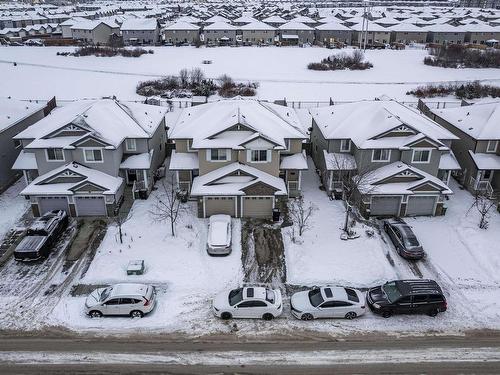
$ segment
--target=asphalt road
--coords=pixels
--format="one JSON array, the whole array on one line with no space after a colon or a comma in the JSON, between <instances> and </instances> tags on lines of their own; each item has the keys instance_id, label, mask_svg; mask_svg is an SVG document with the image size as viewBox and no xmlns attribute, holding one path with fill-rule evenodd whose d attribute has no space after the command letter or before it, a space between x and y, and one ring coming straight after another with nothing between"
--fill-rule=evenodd
<instances>
[{"instance_id":1,"label":"asphalt road","mask_svg":"<svg viewBox=\"0 0 500 375\"><path fill-rule=\"evenodd\" d=\"M380 334L339 337L300 335L289 337L270 337L240 338L236 336L209 336L196 339L180 336L165 336L99 337L82 335L39 333L28 336L9 334L0 335L0 374L34 374L38 373L63 374L109 373L208 374L348 374L354 373L419 374L425 373L442 374L472 373L477 374L500 374L500 331L477 331L458 336L428 336L408 337L385 336Z\"/></svg>"}]
</instances>

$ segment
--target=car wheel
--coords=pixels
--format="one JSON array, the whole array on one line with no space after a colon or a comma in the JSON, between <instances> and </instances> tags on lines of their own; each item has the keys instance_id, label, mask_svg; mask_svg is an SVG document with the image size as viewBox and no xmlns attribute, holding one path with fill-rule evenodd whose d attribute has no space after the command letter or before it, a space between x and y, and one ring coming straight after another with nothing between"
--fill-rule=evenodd
<instances>
[{"instance_id":1,"label":"car wheel","mask_svg":"<svg viewBox=\"0 0 500 375\"><path fill-rule=\"evenodd\" d=\"M268 321L272 320L275 317L272 314L268 313L267 313L263 315L262 319Z\"/></svg>"},{"instance_id":2,"label":"car wheel","mask_svg":"<svg viewBox=\"0 0 500 375\"><path fill-rule=\"evenodd\" d=\"M436 307L435 309L430 310L428 314L428 315L432 317L436 317L438 315L439 311Z\"/></svg>"},{"instance_id":3,"label":"car wheel","mask_svg":"<svg viewBox=\"0 0 500 375\"><path fill-rule=\"evenodd\" d=\"M143 312L142 312L138 310L135 310L131 312L130 315L133 318L142 318L144 316Z\"/></svg>"},{"instance_id":4,"label":"car wheel","mask_svg":"<svg viewBox=\"0 0 500 375\"><path fill-rule=\"evenodd\" d=\"M314 319L312 315L313 314L305 313L307 314L303 314L301 317L301 320L307 321L312 320Z\"/></svg>"},{"instance_id":5,"label":"car wheel","mask_svg":"<svg viewBox=\"0 0 500 375\"><path fill-rule=\"evenodd\" d=\"M387 310L383 312L382 315L384 318L388 318L392 316L392 311Z\"/></svg>"},{"instance_id":6,"label":"car wheel","mask_svg":"<svg viewBox=\"0 0 500 375\"><path fill-rule=\"evenodd\" d=\"M221 318L224 320L228 320L232 318L232 314L228 312L224 312L221 314Z\"/></svg>"},{"instance_id":7,"label":"car wheel","mask_svg":"<svg viewBox=\"0 0 500 375\"><path fill-rule=\"evenodd\" d=\"M99 311L94 310L89 312L89 316L92 318L98 318L102 317L103 314Z\"/></svg>"},{"instance_id":8,"label":"car wheel","mask_svg":"<svg viewBox=\"0 0 500 375\"><path fill-rule=\"evenodd\" d=\"M345 315L345 319L347 319L351 320L356 318L357 316L356 312L349 312Z\"/></svg>"}]
</instances>

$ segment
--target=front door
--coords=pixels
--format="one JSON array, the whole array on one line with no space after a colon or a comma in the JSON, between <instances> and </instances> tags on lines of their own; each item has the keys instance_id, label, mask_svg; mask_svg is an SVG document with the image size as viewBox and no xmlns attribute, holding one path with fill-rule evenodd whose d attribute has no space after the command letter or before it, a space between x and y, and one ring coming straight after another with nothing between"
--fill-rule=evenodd
<instances>
[{"instance_id":1,"label":"front door","mask_svg":"<svg viewBox=\"0 0 500 375\"><path fill-rule=\"evenodd\" d=\"M137 181L137 171L134 169L130 169L128 170L127 171L127 180L129 184L133 184L133 182Z\"/></svg>"}]
</instances>

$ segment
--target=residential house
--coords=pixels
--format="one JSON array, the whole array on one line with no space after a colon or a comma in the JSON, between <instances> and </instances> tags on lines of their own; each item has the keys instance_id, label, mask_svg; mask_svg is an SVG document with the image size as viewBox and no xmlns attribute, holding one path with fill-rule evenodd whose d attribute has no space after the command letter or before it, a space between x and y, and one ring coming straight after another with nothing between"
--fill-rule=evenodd
<instances>
[{"instance_id":1,"label":"residential house","mask_svg":"<svg viewBox=\"0 0 500 375\"><path fill-rule=\"evenodd\" d=\"M401 23L387 28L391 31L390 39L391 43L403 43L401 44L417 43L424 44L427 40L427 36L428 32L420 27L412 24L406 23Z\"/></svg>"},{"instance_id":2,"label":"residential house","mask_svg":"<svg viewBox=\"0 0 500 375\"><path fill-rule=\"evenodd\" d=\"M229 23L221 22L214 22L203 28L204 37L206 43L217 43L223 45L232 45L236 43L237 28Z\"/></svg>"},{"instance_id":3,"label":"residential house","mask_svg":"<svg viewBox=\"0 0 500 375\"><path fill-rule=\"evenodd\" d=\"M287 20L286 20L281 17L277 15L273 15L263 19L262 22L264 22L276 28L277 28L282 25L287 23Z\"/></svg>"},{"instance_id":4,"label":"residential house","mask_svg":"<svg viewBox=\"0 0 500 375\"><path fill-rule=\"evenodd\" d=\"M481 24L469 24L463 27L467 30L465 37L465 42L473 44L486 44L487 41L492 40L500 40L500 27L494 27L489 25Z\"/></svg>"},{"instance_id":5,"label":"residential house","mask_svg":"<svg viewBox=\"0 0 500 375\"><path fill-rule=\"evenodd\" d=\"M182 21L178 21L167 26L163 29L163 33L165 42L172 43L185 43L196 44L200 39L200 27L196 25L186 22Z\"/></svg>"},{"instance_id":6,"label":"residential house","mask_svg":"<svg viewBox=\"0 0 500 375\"><path fill-rule=\"evenodd\" d=\"M378 44L385 44L390 43L391 35L391 28L386 28L377 24L370 22L368 25L366 36L366 44L370 46ZM365 34L363 30L362 22L349 27L354 31L352 38L352 45L360 45L364 42Z\"/></svg>"},{"instance_id":7,"label":"residential house","mask_svg":"<svg viewBox=\"0 0 500 375\"><path fill-rule=\"evenodd\" d=\"M51 114L32 125L13 138L21 143L23 148L15 164L15 168L23 170L28 186L20 193L30 199L33 215L38 216L52 209L63 209L73 216L114 216L123 198L125 189L136 197L146 197L152 189L155 173L164 161L166 136L165 121L166 110L160 107L133 103L124 103L109 99L100 100L81 100L53 110Z\"/></svg>"},{"instance_id":8,"label":"residential house","mask_svg":"<svg viewBox=\"0 0 500 375\"><path fill-rule=\"evenodd\" d=\"M438 24L422 28L428 32L427 42L437 44L463 44L465 40L465 26L454 26L447 24Z\"/></svg>"},{"instance_id":9,"label":"residential house","mask_svg":"<svg viewBox=\"0 0 500 375\"><path fill-rule=\"evenodd\" d=\"M478 103L474 105L442 109L431 109L422 102L420 104L427 115L432 119L460 138L452 143L452 148L463 171L461 178L463 185L472 192L484 191L493 196L500 191L500 101L486 103Z\"/></svg>"},{"instance_id":10,"label":"residential house","mask_svg":"<svg viewBox=\"0 0 500 375\"><path fill-rule=\"evenodd\" d=\"M125 45L134 45L138 44L145 45L154 45L158 43L159 39L159 24L156 18L131 18L124 20L121 26L121 30L123 41Z\"/></svg>"},{"instance_id":11,"label":"residential house","mask_svg":"<svg viewBox=\"0 0 500 375\"><path fill-rule=\"evenodd\" d=\"M298 22L288 22L278 27L280 37L280 41L284 44L290 45L294 45L314 42L314 29L306 24Z\"/></svg>"},{"instance_id":12,"label":"residential house","mask_svg":"<svg viewBox=\"0 0 500 375\"><path fill-rule=\"evenodd\" d=\"M347 44L351 44L352 30L346 26L338 22L329 22L315 27L316 33L315 31L316 36L315 37L316 41L323 44L328 45L332 44L336 42L341 42Z\"/></svg>"},{"instance_id":13,"label":"residential house","mask_svg":"<svg viewBox=\"0 0 500 375\"><path fill-rule=\"evenodd\" d=\"M178 187L189 192L191 197L197 199L199 217L207 217L214 214L226 214L236 217L270 217L274 208L279 206L289 197L299 196L301 189L301 170L307 169L307 161L301 145L308 138L294 110L288 107L252 99L235 98L196 106L185 109L169 134L169 138L175 141L175 149L172 153L169 170L176 171Z\"/></svg>"},{"instance_id":14,"label":"residential house","mask_svg":"<svg viewBox=\"0 0 500 375\"><path fill-rule=\"evenodd\" d=\"M109 44L110 38L113 34L118 35L120 34L120 27L114 22L109 21L93 20L87 20L85 21L80 21L75 23L71 26L72 38L78 40L93 44Z\"/></svg>"},{"instance_id":15,"label":"residential house","mask_svg":"<svg viewBox=\"0 0 500 375\"><path fill-rule=\"evenodd\" d=\"M239 27L239 29L241 32L243 42L253 44L267 43L269 44L274 42L274 40L276 29L273 27L265 23L258 21L254 21L256 22L249 23Z\"/></svg>"},{"instance_id":16,"label":"residential house","mask_svg":"<svg viewBox=\"0 0 500 375\"><path fill-rule=\"evenodd\" d=\"M361 211L368 216L393 216L438 215L445 213L443 209L446 197L452 193L448 186L451 171L460 168L450 149L452 140L458 139L453 134L418 112L395 101L389 100L374 100L335 105L311 110L313 121L311 136L313 158L317 167L321 172L322 180L327 192L337 197L342 197L345 181L357 181L357 194L362 202Z\"/></svg>"},{"instance_id":17,"label":"residential house","mask_svg":"<svg viewBox=\"0 0 500 375\"><path fill-rule=\"evenodd\" d=\"M80 17L73 17L75 18L70 18L59 24L60 28L61 26L62 36L64 38L72 38L73 34L72 33L71 27L79 22L84 22L88 21L87 19Z\"/></svg>"},{"instance_id":18,"label":"residential house","mask_svg":"<svg viewBox=\"0 0 500 375\"><path fill-rule=\"evenodd\" d=\"M14 142L13 137L31 125L44 117L50 110L50 106L38 101L23 101L10 98L0 98L0 192L2 192L14 182L19 176L19 172L11 169L21 150L21 146L19 142Z\"/></svg>"}]
</instances>

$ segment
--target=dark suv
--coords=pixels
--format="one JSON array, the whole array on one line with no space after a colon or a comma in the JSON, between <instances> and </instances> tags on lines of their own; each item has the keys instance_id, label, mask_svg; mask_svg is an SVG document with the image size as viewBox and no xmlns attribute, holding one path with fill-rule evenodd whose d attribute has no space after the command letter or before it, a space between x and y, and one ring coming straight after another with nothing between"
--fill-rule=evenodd
<instances>
[{"instance_id":1,"label":"dark suv","mask_svg":"<svg viewBox=\"0 0 500 375\"><path fill-rule=\"evenodd\" d=\"M395 314L427 314L435 317L438 313L446 311L447 307L447 302L440 286L433 280L419 280L401 280L391 281L381 286L369 289L367 296L367 304L373 312L387 318Z\"/></svg>"}]
</instances>

